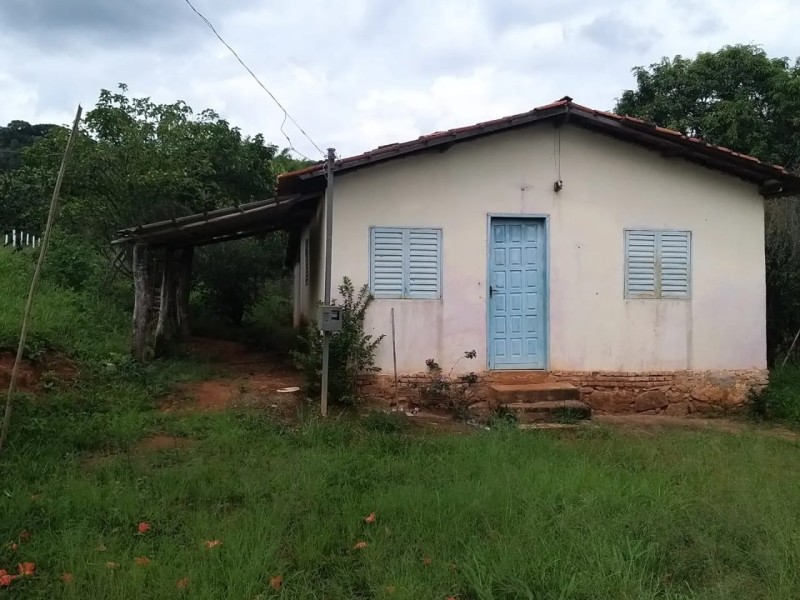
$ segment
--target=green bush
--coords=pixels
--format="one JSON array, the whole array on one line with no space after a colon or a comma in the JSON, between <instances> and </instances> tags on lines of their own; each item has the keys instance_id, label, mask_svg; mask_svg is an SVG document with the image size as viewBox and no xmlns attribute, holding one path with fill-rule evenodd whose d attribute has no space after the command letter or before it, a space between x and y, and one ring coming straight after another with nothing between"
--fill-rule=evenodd
<instances>
[{"instance_id":1,"label":"green bush","mask_svg":"<svg viewBox=\"0 0 800 600\"><path fill-rule=\"evenodd\" d=\"M261 239L251 238L218 244L201 249L196 255L194 271L195 275L195 297L201 313L220 316L233 325L241 325L245 317L255 306L259 298L263 298L264 287L267 282L284 276L285 268L285 234L274 234Z\"/></svg>"},{"instance_id":2,"label":"green bush","mask_svg":"<svg viewBox=\"0 0 800 600\"><path fill-rule=\"evenodd\" d=\"M352 403L356 401L356 379L359 373L375 372L380 369L374 366L376 349L385 335L375 338L364 333L364 321L367 310L374 299L365 284L357 293L351 280L346 276L338 289L342 299L342 330L331 334L329 365L329 396L332 402ZM319 395L322 366L322 350L323 336L316 321L312 321L302 332L298 341L300 348L291 352L296 365L304 374L307 392L313 396Z\"/></svg>"},{"instance_id":3,"label":"green bush","mask_svg":"<svg viewBox=\"0 0 800 600\"><path fill-rule=\"evenodd\" d=\"M73 357L91 360L101 359L112 353L128 353L129 314L115 302L109 302L108 297L91 291L68 289L54 282L51 272L47 269L39 284L34 301L26 352L29 357L34 357L46 350L54 349ZM34 266L32 253L18 253L0 249L0 348L11 349L17 346L23 311Z\"/></svg>"},{"instance_id":4,"label":"green bush","mask_svg":"<svg viewBox=\"0 0 800 600\"><path fill-rule=\"evenodd\" d=\"M752 407L757 417L770 420L776 420L800 424L800 364L789 364L784 368L775 370L771 373L769 386L762 392L753 398Z\"/></svg>"}]
</instances>

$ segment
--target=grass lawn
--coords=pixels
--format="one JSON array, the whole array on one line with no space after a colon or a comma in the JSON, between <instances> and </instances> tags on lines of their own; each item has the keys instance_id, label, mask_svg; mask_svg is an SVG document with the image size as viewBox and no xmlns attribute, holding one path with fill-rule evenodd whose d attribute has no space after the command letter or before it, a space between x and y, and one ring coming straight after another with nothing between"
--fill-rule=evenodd
<instances>
[{"instance_id":1,"label":"grass lawn","mask_svg":"<svg viewBox=\"0 0 800 600\"><path fill-rule=\"evenodd\" d=\"M0 552L0 569L15 569L19 561L35 561L36 575L0 589L0 598L192 598L202 599L307 598L485 599L800 598L800 450L797 443L760 434L741 435L677 430L643 434L598 427L576 432L520 432L509 429L444 436L409 431L387 416L374 416L358 423L309 421L289 428L251 410L209 414L162 414L148 409L157 390L113 383L96 386L82 410L74 411L74 398L47 408L22 408L12 446L0 460L0 536L15 542L23 529L31 534L15 551L4 544ZM186 446L158 451L137 450L136 439L156 432L194 439ZM182 376L176 367L171 373L145 377L151 387ZM270 578L280 575L284 583L278 592L269 586ZM137 534L140 521L152 525L149 533ZM72 573L72 583L60 582L61 573ZM135 564L137 556L151 560L147 567ZM215 539L223 543L209 550L204 543ZM372 511L376 522L363 522Z\"/></svg>"},{"instance_id":2,"label":"grass lawn","mask_svg":"<svg viewBox=\"0 0 800 600\"><path fill-rule=\"evenodd\" d=\"M10 442L0 460L0 569L16 573L18 563L35 562L35 574L4 587L0 572L0 599L311 599L649 599L800 599L800 449L797 442L755 432L740 434L675 430L639 433L598 426L575 432L520 432L509 428L460 434L423 434L381 414L357 421L278 423L259 410L206 413L160 413L155 406L175 383L205 377L207 368L178 360L137 367L125 355L129 317L120 307L100 296L66 291L45 280L38 298L27 356L34 361L64 351L79 363L80 377L68 385L48 376L49 393L16 401ZM30 257L0 252L0 348L14 348L31 262ZM786 370L765 399L764 415L796 418L800 370ZM155 435L174 436L187 441L165 449L144 448L140 442ZM282 577L280 590L270 586L271 578ZM143 521L150 531L136 532ZM375 522L363 522L374 511Z\"/></svg>"}]
</instances>

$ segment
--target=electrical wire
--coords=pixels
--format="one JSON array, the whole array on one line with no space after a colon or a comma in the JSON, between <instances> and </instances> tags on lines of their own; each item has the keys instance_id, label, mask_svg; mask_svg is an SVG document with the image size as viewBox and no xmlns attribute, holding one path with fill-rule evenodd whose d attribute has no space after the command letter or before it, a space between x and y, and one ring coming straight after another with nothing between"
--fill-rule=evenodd
<instances>
[{"instance_id":1,"label":"electrical wire","mask_svg":"<svg viewBox=\"0 0 800 600\"><path fill-rule=\"evenodd\" d=\"M324 158L325 154L323 151L289 113L275 96L262 82L258 77L242 59L238 54L223 38L218 32L212 23L200 12L195 7L190 0L185 0L186 3L192 10L207 26L224 46L229 50L242 66L258 84L271 98L284 114L283 120L281 124L280 131L287 140L290 148L304 159L314 162L313 160L306 156L295 148L290 138L284 129L287 120L291 122Z\"/></svg>"}]
</instances>

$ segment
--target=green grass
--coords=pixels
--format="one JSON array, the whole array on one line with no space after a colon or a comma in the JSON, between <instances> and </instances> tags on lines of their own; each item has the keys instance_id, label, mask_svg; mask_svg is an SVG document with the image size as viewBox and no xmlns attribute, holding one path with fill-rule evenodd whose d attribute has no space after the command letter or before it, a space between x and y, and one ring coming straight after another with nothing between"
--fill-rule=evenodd
<instances>
[{"instance_id":1,"label":"green grass","mask_svg":"<svg viewBox=\"0 0 800 600\"><path fill-rule=\"evenodd\" d=\"M15 571L18 561L35 561L37 574L0 589L0 598L29 599L268 598L329 599L582 599L797 599L800 595L800 482L798 442L756 433L736 436L718 432L664 431L647 435L596 427L576 432L519 432L508 425L470 435L422 435L388 415L375 414L360 421L304 421L294 427L272 421L261 411L164 415L155 408L175 383L208 376L208 367L181 360L160 361L141 368L125 358L127 315L114 303L59 288L45 277L37 301L29 355L52 348L78 358L82 373L75 384L36 398L19 395L8 447L0 459L0 568ZM31 264L31 256L0 252L0 348L15 342ZM770 415L789 419L800 376L788 369L769 387ZM136 443L158 433L193 439L187 447L144 453ZM23 529L33 536L14 551L6 543L17 541ZM269 578L279 574L286 582L279 592L268 587ZM135 534L141 520L153 525L146 535ZM203 541L221 539L222 546L208 551ZM72 572L75 583L65 586L58 576ZM149 567L135 566L134 557L150 557ZM178 592L175 582L187 576L190 587ZM374 510L378 521L366 525L362 519ZM107 561L121 564L119 570L106 569Z\"/></svg>"},{"instance_id":2,"label":"green grass","mask_svg":"<svg viewBox=\"0 0 800 600\"><path fill-rule=\"evenodd\" d=\"M768 388L754 401L754 408L758 416L771 420L796 424L800 424L800 365L791 363L782 368L778 368L772 371Z\"/></svg>"},{"instance_id":3,"label":"green grass","mask_svg":"<svg viewBox=\"0 0 800 600\"><path fill-rule=\"evenodd\" d=\"M164 364L102 384L96 381L77 395L60 393L20 411L10 451L0 459L0 534L10 541L24 528L33 536L18 552L0 549L0 569L22 560L37 562L36 577L18 581L4 593L7 598L177 598L176 581L188 576L191 585L182 595L189 598L363 598L560 599L797 598L800 593L800 475L794 467L800 457L797 443L765 436L675 431L639 436L602 428L566 434L522 432L507 428L467 435L423 435L405 430L392 418L376 417L359 422L306 422L296 427L282 426L256 411L169 416L149 410L171 380L200 376L192 365ZM148 453L130 451L137 438L157 432L190 437L197 442L185 448ZM280 574L286 583L279 594L268 586L269 577ZM141 537L134 532L139 521L151 522L153 531ZM66 587L57 578L63 571L75 574L75 584ZM224 545L207 551L204 540L221 539ZM151 558L150 567L134 566L137 555ZM367 526L362 518L375 510L378 522ZM122 567L113 573L103 565L117 561ZM361 539L369 544L363 551L353 547Z\"/></svg>"},{"instance_id":4,"label":"green grass","mask_svg":"<svg viewBox=\"0 0 800 600\"><path fill-rule=\"evenodd\" d=\"M35 358L43 351L56 350L77 358L88 360L97 360L113 354L127 353L127 334L129 327L129 315L108 298L101 298L96 291L82 293L58 287L47 276L46 271L37 289L28 340L26 346L28 356ZM35 260L34 252L13 252L3 249L0 253L0 349L16 348L18 342L22 316Z\"/></svg>"}]
</instances>

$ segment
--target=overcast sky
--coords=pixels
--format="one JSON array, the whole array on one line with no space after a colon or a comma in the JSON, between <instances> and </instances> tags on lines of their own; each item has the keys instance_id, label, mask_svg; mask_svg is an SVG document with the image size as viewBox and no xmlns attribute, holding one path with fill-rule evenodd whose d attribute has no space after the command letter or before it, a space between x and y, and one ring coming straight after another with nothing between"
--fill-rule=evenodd
<instances>
[{"instance_id":1,"label":"overcast sky","mask_svg":"<svg viewBox=\"0 0 800 600\"><path fill-rule=\"evenodd\" d=\"M665 55L691 55L732 43L758 43L772 56L799 56L800 3L792 0L506 0L192 0L322 148L333 146L342 156L439 130L520 112L567 95L593 108L610 109L621 91L634 85L630 67L650 64ZM165 102L183 99L195 109L212 108L247 133L263 132L271 143L287 145L279 130L282 113L182 0L0 0L0 121L69 122L78 102L93 107L101 88L113 89L120 81L130 85L130 94ZM316 159L319 153L289 124L286 129L298 149Z\"/></svg>"}]
</instances>

